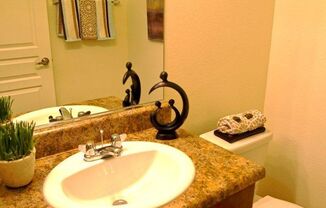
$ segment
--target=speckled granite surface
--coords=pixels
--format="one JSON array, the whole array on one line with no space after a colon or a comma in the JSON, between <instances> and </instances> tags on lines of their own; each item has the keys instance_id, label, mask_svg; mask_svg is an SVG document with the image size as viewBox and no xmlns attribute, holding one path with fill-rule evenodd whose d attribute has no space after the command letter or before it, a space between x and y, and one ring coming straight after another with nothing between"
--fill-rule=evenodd
<instances>
[{"instance_id":1,"label":"speckled granite surface","mask_svg":"<svg viewBox=\"0 0 326 208\"><path fill-rule=\"evenodd\" d=\"M98 98L96 99L83 101L75 103L71 103L71 104L86 105L92 105L96 106L103 107L109 110L114 110L120 108L122 108L122 101L120 98L113 96L107 96L109 97Z\"/></svg>"},{"instance_id":2,"label":"speckled granite surface","mask_svg":"<svg viewBox=\"0 0 326 208\"><path fill-rule=\"evenodd\" d=\"M175 208L210 207L221 201L231 195L253 184L258 180L264 177L265 172L264 168L248 160L229 152L206 141L190 134L182 130L178 131L179 138L171 141L164 141L154 140L156 132L153 128L142 131L129 134L127 140L136 141L152 141L170 145L183 151L191 158L195 165L196 169L196 175L194 180L190 187L181 195L177 198L163 207L166 208ZM25 188L15 189L8 189L2 185L0 188L0 207L47 207L42 195L42 185L46 176L59 162L76 152L76 150L72 150L43 158L37 160L35 176L32 183Z\"/></svg>"}]
</instances>

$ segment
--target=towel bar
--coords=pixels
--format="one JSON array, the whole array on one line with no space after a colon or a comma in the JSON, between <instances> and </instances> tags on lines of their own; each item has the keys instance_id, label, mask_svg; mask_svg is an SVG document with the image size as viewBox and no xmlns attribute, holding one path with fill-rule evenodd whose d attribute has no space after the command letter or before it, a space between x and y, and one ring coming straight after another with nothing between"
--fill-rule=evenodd
<instances>
[{"instance_id":1,"label":"towel bar","mask_svg":"<svg viewBox=\"0 0 326 208\"><path fill-rule=\"evenodd\" d=\"M117 5L121 4L120 3L120 0L111 0L111 3L116 6Z\"/></svg>"},{"instance_id":2,"label":"towel bar","mask_svg":"<svg viewBox=\"0 0 326 208\"><path fill-rule=\"evenodd\" d=\"M114 5L119 5L120 4L120 0L111 0L110 2ZM53 0L53 4L58 4L59 2L59 0Z\"/></svg>"}]
</instances>

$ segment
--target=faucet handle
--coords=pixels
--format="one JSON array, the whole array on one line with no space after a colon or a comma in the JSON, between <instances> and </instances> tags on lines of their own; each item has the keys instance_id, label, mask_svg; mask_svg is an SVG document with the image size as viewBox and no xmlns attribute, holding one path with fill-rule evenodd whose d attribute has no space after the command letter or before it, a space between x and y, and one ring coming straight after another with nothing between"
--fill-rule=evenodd
<instances>
[{"instance_id":1,"label":"faucet handle","mask_svg":"<svg viewBox=\"0 0 326 208\"><path fill-rule=\"evenodd\" d=\"M111 134L111 139L112 145L113 147L122 148L122 142L126 139L127 135L125 134L113 134L112 136Z\"/></svg>"},{"instance_id":2,"label":"faucet handle","mask_svg":"<svg viewBox=\"0 0 326 208\"><path fill-rule=\"evenodd\" d=\"M72 110L73 110L71 106L69 109L69 113L72 118L73 118Z\"/></svg>"},{"instance_id":3,"label":"faucet handle","mask_svg":"<svg viewBox=\"0 0 326 208\"><path fill-rule=\"evenodd\" d=\"M115 147L122 147L120 136L119 134L112 134L111 137L112 146Z\"/></svg>"},{"instance_id":4,"label":"faucet handle","mask_svg":"<svg viewBox=\"0 0 326 208\"><path fill-rule=\"evenodd\" d=\"M88 155L94 155L95 153L95 145L93 140L89 140L89 142L88 140L85 146L85 154Z\"/></svg>"}]
</instances>

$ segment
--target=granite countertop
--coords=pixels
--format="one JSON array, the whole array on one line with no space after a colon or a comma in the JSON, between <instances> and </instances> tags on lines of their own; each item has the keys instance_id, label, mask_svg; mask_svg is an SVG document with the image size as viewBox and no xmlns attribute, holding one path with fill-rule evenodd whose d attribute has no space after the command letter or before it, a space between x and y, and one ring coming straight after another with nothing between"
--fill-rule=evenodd
<instances>
[{"instance_id":1,"label":"granite countertop","mask_svg":"<svg viewBox=\"0 0 326 208\"><path fill-rule=\"evenodd\" d=\"M196 136L190 134L183 130L178 131L179 139L168 141L161 141L155 139L156 130L152 129L146 130L129 134L127 140L132 141L152 141L173 146L185 152L192 160L196 169L196 173L194 181L187 190L173 201L163 206L164 208L181 207L210 207L215 205L219 202L235 193L248 187L265 176L265 172L264 168L244 158L229 152ZM76 149L37 159L34 179L31 184L23 188L13 189L6 188L4 185L0 185L0 207L48 207L43 197L42 188L45 178L54 167L64 159L77 152Z\"/></svg>"},{"instance_id":2,"label":"granite countertop","mask_svg":"<svg viewBox=\"0 0 326 208\"><path fill-rule=\"evenodd\" d=\"M83 105L92 105L101 107L105 108L109 110L113 110L118 109L123 107L122 105L122 101L120 98L113 96L109 96L107 97L99 98L90 100L82 101L74 103L70 103L72 104Z\"/></svg>"}]
</instances>

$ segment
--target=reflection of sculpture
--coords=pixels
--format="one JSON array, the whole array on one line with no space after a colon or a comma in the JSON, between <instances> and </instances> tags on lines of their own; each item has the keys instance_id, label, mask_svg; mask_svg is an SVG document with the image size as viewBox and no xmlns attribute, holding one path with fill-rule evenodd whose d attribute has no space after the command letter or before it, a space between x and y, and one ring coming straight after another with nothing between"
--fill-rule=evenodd
<instances>
[{"instance_id":1,"label":"reflection of sculpture","mask_svg":"<svg viewBox=\"0 0 326 208\"><path fill-rule=\"evenodd\" d=\"M162 80L162 81L156 84L150 89L149 94L158 88L164 87L168 87L176 90L180 95L182 99L183 105L182 111L181 114L178 110L174 105L175 101L172 99L169 100L169 104L170 108L174 111L175 115L175 117L173 121L167 124L160 124L157 120L157 115L158 113L161 109L161 102L158 101L154 104L158 107L157 108L153 113L152 111L150 118L153 125L158 131L156 138L159 139L163 140L176 139L177 135L175 130L179 128L184 122L188 115L189 109L189 104L187 96L184 90L178 85L174 83L167 80L168 75L166 72L162 72L160 76Z\"/></svg>"},{"instance_id":2,"label":"reflection of sculpture","mask_svg":"<svg viewBox=\"0 0 326 208\"><path fill-rule=\"evenodd\" d=\"M126 95L123 101L123 107L126 107L131 105L130 100L130 90L128 89L124 92L126 92Z\"/></svg>"},{"instance_id":3,"label":"reflection of sculpture","mask_svg":"<svg viewBox=\"0 0 326 208\"><path fill-rule=\"evenodd\" d=\"M132 65L132 63L131 62L127 62L126 67L127 67L127 71L124 75L123 78L123 83L124 85L130 76L132 80L132 85L130 86L131 90L131 93L129 89L126 90L126 95L123 102L123 107L126 107L131 105L135 105L139 104L140 99L141 95L141 85L139 77L136 72L131 69Z\"/></svg>"}]
</instances>

